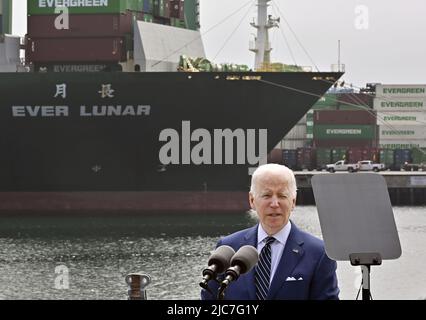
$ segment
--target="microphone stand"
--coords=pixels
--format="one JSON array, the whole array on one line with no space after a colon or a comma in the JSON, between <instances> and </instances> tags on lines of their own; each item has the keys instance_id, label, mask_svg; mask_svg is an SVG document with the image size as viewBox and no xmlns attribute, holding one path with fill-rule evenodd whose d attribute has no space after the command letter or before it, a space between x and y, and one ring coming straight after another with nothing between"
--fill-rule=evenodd
<instances>
[{"instance_id":1,"label":"microphone stand","mask_svg":"<svg viewBox=\"0 0 426 320\"><path fill-rule=\"evenodd\" d=\"M226 277L221 283L220 287L218 291L218 300L224 300L225 295L225 291L228 286L232 281L237 280L239 276L241 271L241 267L238 265L233 266L235 267L229 268L226 272L227 276Z\"/></svg>"},{"instance_id":2,"label":"microphone stand","mask_svg":"<svg viewBox=\"0 0 426 320\"><path fill-rule=\"evenodd\" d=\"M212 295L213 295L213 293L210 288L209 289L208 283L210 280L215 279L217 271L217 266L214 264L203 270L203 279L199 284L201 287L207 291Z\"/></svg>"}]
</instances>

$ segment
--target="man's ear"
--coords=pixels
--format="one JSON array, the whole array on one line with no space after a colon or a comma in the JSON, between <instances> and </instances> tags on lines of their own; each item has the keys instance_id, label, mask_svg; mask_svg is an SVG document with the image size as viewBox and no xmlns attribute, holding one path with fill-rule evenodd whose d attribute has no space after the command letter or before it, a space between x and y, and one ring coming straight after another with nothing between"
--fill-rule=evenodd
<instances>
[{"instance_id":1,"label":"man's ear","mask_svg":"<svg viewBox=\"0 0 426 320\"><path fill-rule=\"evenodd\" d=\"M292 203L292 210L294 210L296 205L296 198L297 197L293 198Z\"/></svg>"},{"instance_id":2,"label":"man's ear","mask_svg":"<svg viewBox=\"0 0 426 320\"><path fill-rule=\"evenodd\" d=\"M254 203L254 196L250 191L249 193L249 201L250 207L254 210L256 210Z\"/></svg>"}]
</instances>

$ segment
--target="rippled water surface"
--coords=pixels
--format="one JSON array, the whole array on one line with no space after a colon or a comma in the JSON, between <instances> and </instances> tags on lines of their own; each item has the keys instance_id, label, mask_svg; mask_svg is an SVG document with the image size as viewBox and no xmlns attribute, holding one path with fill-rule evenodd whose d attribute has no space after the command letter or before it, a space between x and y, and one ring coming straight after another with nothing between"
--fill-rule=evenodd
<instances>
[{"instance_id":1,"label":"rippled water surface","mask_svg":"<svg viewBox=\"0 0 426 320\"><path fill-rule=\"evenodd\" d=\"M246 214L242 214L196 215L101 216L51 217L8 216L0 218L0 299L127 299L127 289L124 279L126 274L134 272L148 273L153 279L148 289L148 299L198 299L201 273L219 237L250 226L254 223ZM400 259L383 261L382 266L373 266L371 274L371 290L374 299L426 299L426 211L424 207L393 208L403 252ZM342 299L355 299L361 280L360 267L352 267L348 261L338 262L338 275ZM301 228L322 237L316 207L299 207L293 212L292 219Z\"/></svg>"}]
</instances>

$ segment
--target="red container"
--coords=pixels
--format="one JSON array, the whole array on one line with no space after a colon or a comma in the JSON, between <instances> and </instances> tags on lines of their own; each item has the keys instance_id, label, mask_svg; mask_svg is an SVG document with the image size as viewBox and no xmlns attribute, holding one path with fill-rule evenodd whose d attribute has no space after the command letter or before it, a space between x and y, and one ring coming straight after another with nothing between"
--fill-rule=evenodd
<instances>
[{"instance_id":1,"label":"red container","mask_svg":"<svg viewBox=\"0 0 426 320\"><path fill-rule=\"evenodd\" d=\"M133 16L135 20L144 21L145 21L145 14L144 12L136 11L131 11L131 13ZM151 14L147 13L147 16L152 16Z\"/></svg>"},{"instance_id":2,"label":"red container","mask_svg":"<svg viewBox=\"0 0 426 320\"><path fill-rule=\"evenodd\" d=\"M169 3L169 15L171 18L184 19L184 2L180 0L170 0Z\"/></svg>"},{"instance_id":3,"label":"red container","mask_svg":"<svg viewBox=\"0 0 426 320\"><path fill-rule=\"evenodd\" d=\"M313 170L316 166L315 149L309 148L298 148L297 151L297 167L300 171L305 169L309 170Z\"/></svg>"},{"instance_id":4,"label":"red container","mask_svg":"<svg viewBox=\"0 0 426 320\"><path fill-rule=\"evenodd\" d=\"M124 38L72 38L36 39L28 39L26 51L26 58L28 62L36 63L51 62L49 63L58 62L117 62L126 60L126 48Z\"/></svg>"},{"instance_id":5,"label":"red container","mask_svg":"<svg viewBox=\"0 0 426 320\"><path fill-rule=\"evenodd\" d=\"M28 38L40 38L85 37L120 37L133 32L133 15L130 11L125 14L102 14L98 15L76 14L69 16L69 29L57 29L55 26L56 15L38 15L28 16Z\"/></svg>"},{"instance_id":6,"label":"red container","mask_svg":"<svg viewBox=\"0 0 426 320\"><path fill-rule=\"evenodd\" d=\"M359 161L366 160L371 160L375 162L379 162L379 149L377 148L350 148L348 151L348 160L352 163Z\"/></svg>"},{"instance_id":7,"label":"red container","mask_svg":"<svg viewBox=\"0 0 426 320\"><path fill-rule=\"evenodd\" d=\"M377 147L377 140L361 139L314 139L314 147L321 148L341 148L343 147L348 148L352 147L367 148L373 148Z\"/></svg>"},{"instance_id":8,"label":"red container","mask_svg":"<svg viewBox=\"0 0 426 320\"><path fill-rule=\"evenodd\" d=\"M376 114L374 111L358 110L315 110L314 113L314 124L333 124L344 125L348 124L365 125L375 125L377 120L376 119Z\"/></svg>"},{"instance_id":9,"label":"red container","mask_svg":"<svg viewBox=\"0 0 426 320\"><path fill-rule=\"evenodd\" d=\"M169 0L164 0L164 14L163 16L167 18L170 18L170 14L171 4Z\"/></svg>"},{"instance_id":10,"label":"red container","mask_svg":"<svg viewBox=\"0 0 426 320\"><path fill-rule=\"evenodd\" d=\"M339 94L339 96L337 100L338 101L338 105L341 104L346 104L359 106L359 105L372 108L373 106L373 96L367 94L359 93L341 93L343 94Z\"/></svg>"},{"instance_id":11,"label":"red container","mask_svg":"<svg viewBox=\"0 0 426 320\"><path fill-rule=\"evenodd\" d=\"M267 162L270 163L283 164L283 150L281 149L274 149L268 154L267 158Z\"/></svg>"},{"instance_id":12,"label":"red container","mask_svg":"<svg viewBox=\"0 0 426 320\"><path fill-rule=\"evenodd\" d=\"M377 148L366 148L364 149L363 150L363 160L371 160L375 162L378 162L379 160L379 149Z\"/></svg>"},{"instance_id":13,"label":"red container","mask_svg":"<svg viewBox=\"0 0 426 320\"><path fill-rule=\"evenodd\" d=\"M353 148L349 148L348 153L348 159L347 159L349 163L355 163L359 161L366 160L365 158L364 160L363 149L364 148L360 148L354 147Z\"/></svg>"}]
</instances>

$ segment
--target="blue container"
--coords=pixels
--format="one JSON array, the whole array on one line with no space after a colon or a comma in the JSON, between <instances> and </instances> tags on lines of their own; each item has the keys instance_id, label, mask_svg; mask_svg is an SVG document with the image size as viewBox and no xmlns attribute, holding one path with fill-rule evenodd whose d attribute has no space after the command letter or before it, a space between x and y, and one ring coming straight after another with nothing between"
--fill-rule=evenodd
<instances>
[{"instance_id":1,"label":"blue container","mask_svg":"<svg viewBox=\"0 0 426 320\"><path fill-rule=\"evenodd\" d=\"M316 168L315 150L309 147L305 147L303 148L298 148L297 151L297 170L303 170L307 169L308 170L312 170Z\"/></svg>"},{"instance_id":2,"label":"blue container","mask_svg":"<svg viewBox=\"0 0 426 320\"><path fill-rule=\"evenodd\" d=\"M293 170L297 168L297 150L290 150L284 149L283 152L283 164Z\"/></svg>"},{"instance_id":3,"label":"blue container","mask_svg":"<svg viewBox=\"0 0 426 320\"><path fill-rule=\"evenodd\" d=\"M143 0L143 10L142 10L143 12L152 14L153 12L153 0Z\"/></svg>"},{"instance_id":4,"label":"blue container","mask_svg":"<svg viewBox=\"0 0 426 320\"><path fill-rule=\"evenodd\" d=\"M412 163L412 153L411 149L395 149L394 152L394 160L393 169L396 170L400 170L406 162L407 163Z\"/></svg>"}]
</instances>

